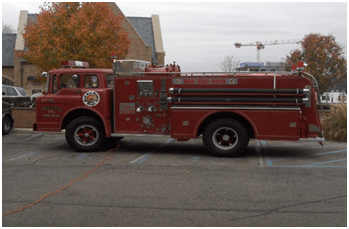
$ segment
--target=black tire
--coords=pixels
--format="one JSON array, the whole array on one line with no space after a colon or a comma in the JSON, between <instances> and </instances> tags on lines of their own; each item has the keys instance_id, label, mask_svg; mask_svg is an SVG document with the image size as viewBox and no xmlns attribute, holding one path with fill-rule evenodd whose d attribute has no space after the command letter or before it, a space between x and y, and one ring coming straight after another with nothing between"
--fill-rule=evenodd
<instances>
[{"instance_id":1,"label":"black tire","mask_svg":"<svg viewBox=\"0 0 349 229\"><path fill-rule=\"evenodd\" d=\"M210 122L205 129L203 136L203 142L205 146L211 154L215 156L226 157L236 157L241 155L245 150L249 142L249 135L247 130L245 126L239 122L233 119L223 118Z\"/></svg>"},{"instance_id":2,"label":"black tire","mask_svg":"<svg viewBox=\"0 0 349 229\"><path fill-rule=\"evenodd\" d=\"M5 116L4 116L2 120L2 135L6 135L10 133L11 128L12 124L12 122L10 118L11 117Z\"/></svg>"},{"instance_id":3,"label":"black tire","mask_svg":"<svg viewBox=\"0 0 349 229\"><path fill-rule=\"evenodd\" d=\"M66 140L71 147L75 150L79 152L90 152L97 151L104 143L106 139L105 134L104 127L101 122L100 122L94 118L85 116L74 119L69 124L66 129L66 135L65 133Z\"/></svg>"}]
</instances>

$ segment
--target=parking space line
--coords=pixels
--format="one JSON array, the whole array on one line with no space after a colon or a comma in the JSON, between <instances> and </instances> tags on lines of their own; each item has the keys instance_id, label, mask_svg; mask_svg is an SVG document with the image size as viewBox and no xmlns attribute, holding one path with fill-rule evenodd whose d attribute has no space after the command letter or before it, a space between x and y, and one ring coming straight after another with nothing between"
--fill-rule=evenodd
<instances>
[{"instance_id":1,"label":"parking space line","mask_svg":"<svg viewBox=\"0 0 349 229\"><path fill-rule=\"evenodd\" d=\"M18 157L10 159L7 160L10 161L18 159L29 156L36 155L36 153L30 153L28 154L22 155Z\"/></svg>"},{"instance_id":2,"label":"parking space line","mask_svg":"<svg viewBox=\"0 0 349 229\"><path fill-rule=\"evenodd\" d=\"M340 152L345 152L348 150L344 149L346 150L341 150L333 151L322 153L315 154L315 155L319 155L332 154Z\"/></svg>"},{"instance_id":3,"label":"parking space line","mask_svg":"<svg viewBox=\"0 0 349 229\"><path fill-rule=\"evenodd\" d=\"M144 161L150 157L151 157L151 154L146 154L130 162L130 164L136 163L139 164L143 163Z\"/></svg>"},{"instance_id":4,"label":"parking space line","mask_svg":"<svg viewBox=\"0 0 349 229\"><path fill-rule=\"evenodd\" d=\"M321 162L312 164L304 165L300 165L300 167L313 167L313 166L325 164L338 162L345 161L347 161L346 157L345 159L342 159L330 161ZM330 166L333 167L344 167L342 166Z\"/></svg>"},{"instance_id":5,"label":"parking space line","mask_svg":"<svg viewBox=\"0 0 349 229\"><path fill-rule=\"evenodd\" d=\"M174 140L175 139L171 138L167 140L164 144L167 144Z\"/></svg>"},{"instance_id":6,"label":"parking space line","mask_svg":"<svg viewBox=\"0 0 349 229\"><path fill-rule=\"evenodd\" d=\"M263 141L256 140L256 144L255 145L256 151L258 154L258 164L260 167L264 167L264 164L263 153L266 147L266 141L262 140Z\"/></svg>"},{"instance_id":7,"label":"parking space line","mask_svg":"<svg viewBox=\"0 0 349 229\"><path fill-rule=\"evenodd\" d=\"M192 162L196 162L201 159L200 158L200 157L193 157L192 160Z\"/></svg>"},{"instance_id":8,"label":"parking space line","mask_svg":"<svg viewBox=\"0 0 349 229\"><path fill-rule=\"evenodd\" d=\"M309 155L307 156L316 156L329 154L333 154L342 152L346 152L348 150L339 150L335 151L332 151L328 152L320 153ZM272 162L274 162L279 161L293 159L290 157L288 158L284 158L271 160L267 158L266 158L268 166L273 166Z\"/></svg>"},{"instance_id":9,"label":"parking space line","mask_svg":"<svg viewBox=\"0 0 349 229\"><path fill-rule=\"evenodd\" d=\"M329 168L344 167L348 167L346 166L339 165L329 166L324 166L324 164L326 164L338 162L347 161L347 158L340 159L336 160L326 161L315 163L303 165L274 165L273 162L275 162L293 159L294 158L288 157L290 158L284 158L271 160L267 158L266 159L266 160L268 167L324 167ZM318 156L323 155L334 154L343 152L347 152L347 150L345 149L343 150L339 150L327 152L318 153L310 155L307 156Z\"/></svg>"},{"instance_id":10,"label":"parking space line","mask_svg":"<svg viewBox=\"0 0 349 229\"><path fill-rule=\"evenodd\" d=\"M129 163L131 164L135 163L140 164L142 163L150 157L153 155L149 154L144 154L144 155L140 157L135 159L136 160L134 160ZM160 148L174 140L175 139L171 138L169 139L164 143L157 147L154 151L156 151L160 149Z\"/></svg>"},{"instance_id":11,"label":"parking space line","mask_svg":"<svg viewBox=\"0 0 349 229\"><path fill-rule=\"evenodd\" d=\"M32 140L30 139L34 138L44 135L44 133L39 133L35 135L33 135L23 140L27 141Z\"/></svg>"}]
</instances>

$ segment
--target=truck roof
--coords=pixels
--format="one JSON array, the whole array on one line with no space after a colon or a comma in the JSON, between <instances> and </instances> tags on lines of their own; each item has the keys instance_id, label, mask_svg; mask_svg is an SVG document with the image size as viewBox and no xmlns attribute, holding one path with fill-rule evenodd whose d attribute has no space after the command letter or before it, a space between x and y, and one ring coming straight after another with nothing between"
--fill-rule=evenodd
<instances>
[{"instance_id":1,"label":"truck roof","mask_svg":"<svg viewBox=\"0 0 349 229\"><path fill-rule=\"evenodd\" d=\"M67 73L100 73L113 74L113 70L112 69L98 68L73 68L75 69L67 68L60 68L62 69L57 69L49 71L50 74L58 73L62 74Z\"/></svg>"}]
</instances>

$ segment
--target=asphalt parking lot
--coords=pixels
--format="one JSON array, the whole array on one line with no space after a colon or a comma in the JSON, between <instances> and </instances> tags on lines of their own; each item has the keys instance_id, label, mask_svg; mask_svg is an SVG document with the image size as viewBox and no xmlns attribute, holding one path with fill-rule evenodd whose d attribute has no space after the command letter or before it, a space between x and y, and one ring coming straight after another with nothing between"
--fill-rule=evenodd
<instances>
[{"instance_id":1,"label":"asphalt parking lot","mask_svg":"<svg viewBox=\"0 0 349 229\"><path fill-rule=\"evenodd\" d=\"M80 180L56 195L49 196L42 201L29 208L3 217L2 226L164 226L327 226L347 226L347 143L325 142L323 147L315 142L308 143L277 141L251 141L244 155L238 158L223 158L213 157L207 153L200 138L182 143L170 138L148 139L140 139L124 138L120 143L119 150L106 155L108 149L117 148L117 144L109 142L102 151L90 153L76 153L66 143L64 134L25 131L16 129L8 135L2 137L2 202L3 214L31 204L45 194L54 192L91 170L105 158L114 157L106 162L84 180Z\"/></svg>"}]
</instances>

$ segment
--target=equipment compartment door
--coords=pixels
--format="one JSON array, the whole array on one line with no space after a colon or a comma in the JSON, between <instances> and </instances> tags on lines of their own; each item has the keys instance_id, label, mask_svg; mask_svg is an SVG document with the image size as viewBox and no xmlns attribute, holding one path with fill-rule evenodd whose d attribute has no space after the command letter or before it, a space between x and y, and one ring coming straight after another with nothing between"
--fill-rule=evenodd
<instances>
[{"instance_id":1,"label":"equipment compartment door","mask_svg":"<svg viewBox=\"0 0 349 229\"><path fill-rule=\"evenodd\" d=\"M273 140L298 140L300 136L300 111L271 111L270 114L270 139Z\"/></svg>"},{"instance_id":2,"label":"equipment compartment door","mask_svg":"<svg viewBox=\"0 0 349 229\"><path fill-rule=\"evenodd\" d=\"M130 78L124 79L118 77L115 79L114 86L114 117L115 115L114 122L115 132L127 132L129 133L133 131L137 134L139 129L136 119L136 97L137 93L136 82L135 80Z\"/></svg>"}]
</instances>

